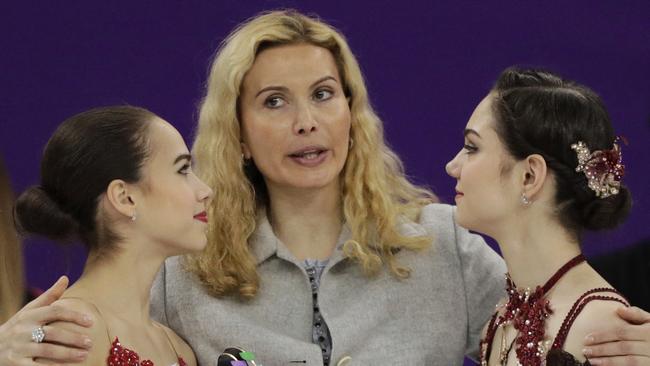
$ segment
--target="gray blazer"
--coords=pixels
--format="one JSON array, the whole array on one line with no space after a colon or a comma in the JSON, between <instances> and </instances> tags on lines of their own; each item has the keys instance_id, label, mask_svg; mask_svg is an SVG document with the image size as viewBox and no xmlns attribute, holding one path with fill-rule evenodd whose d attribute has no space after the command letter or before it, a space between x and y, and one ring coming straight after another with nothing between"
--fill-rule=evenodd
<instances>
[{"instance_id":1,"label":"gray blazer","mask_svg":"<svg viewBox=\"0 0 650 366\"><path fill-rule=\"evenodd\" d=\"M460 365L465 354L476 356L481 330L503 293L505 268L502 260L481 238L456 225L453 216L453 206L433 203L423 209L419 222L402 224L403 233L432 235L434 239L431 249L421 252L402 250L397 255L400 261L412 269L411 278L398 280L385 271L376 277L368 278L361 273L358 266L345 258L341 249L343 242L351 236L347 226L342 230L337 247L322 276L319 292L319 306L332 335L332 365ZM276 237L267 219L262 218L250 243L257 260L261 283L257 298L244 303L231 297L217 298L208 295L193 275L182 270L179 257L170 258L164 264L152 290L152 315L172 328L192 346L200 365L214 366L221 351L230 346L239 346L256 354L256 360L266 366L285 365L323 365L320 347L312 343L312 294L308 277L302 266Z\"/></svg>"}]
</instances>

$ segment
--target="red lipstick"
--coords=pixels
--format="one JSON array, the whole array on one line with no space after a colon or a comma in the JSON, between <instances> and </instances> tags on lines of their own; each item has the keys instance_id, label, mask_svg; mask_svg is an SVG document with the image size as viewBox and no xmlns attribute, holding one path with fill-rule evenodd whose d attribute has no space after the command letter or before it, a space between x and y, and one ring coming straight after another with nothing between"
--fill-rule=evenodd
<instances>
[{"instance_id":1,"label":"red lipstick","mask_svg":"<svg viewBox=\"0 0 650 366\"><path fill-rule=\"evenodd\" d=\"M206 223L208 222L208 217L206 212L204 211L193 216L194 218L195 219L203 222Z\"/></svg>"}]
</instances>

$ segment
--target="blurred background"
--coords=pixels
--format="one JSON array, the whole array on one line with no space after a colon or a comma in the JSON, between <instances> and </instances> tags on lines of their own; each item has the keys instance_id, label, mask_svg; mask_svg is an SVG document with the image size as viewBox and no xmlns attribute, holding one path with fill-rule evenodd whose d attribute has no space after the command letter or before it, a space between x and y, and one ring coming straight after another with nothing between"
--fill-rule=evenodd
<instances>
[{"instance_id":1,"label":"blurred background","mask_svg":"<svg viewBox=\"0 0 650 366\"><path fill-rule=\"evenodd\" d=\"M202 95L209 61L222 40L237 24L261 11L289 7L320 16L345 34L362 67L373 104L385 123L387 140L404 160L406 171L416 183L428 186L445 201L453 204L454 181L444 173L444 165L462 146L462 129L475 106L487 92L502 69L513 64L544 67L593 88L605 101L617 133L626 137L630 145L622 147L627 173L625 180L635 199L630 219L616 231L585 236L584 250L590 258L629 248L650 236L650 1L544 1L459 2L455 1L323 1L217 1L5 2L0 9L0 149L15 193L39 181L39 160L45 143L58 124L68 117L91 107L125 103L147 107L176 126L191 145L197 114L197 103ZM61 273L78 278L86 255L81 247L62 247L36 238L25 241L25 259L28 285L46 289Z\"/></svg>"}]
</instances>

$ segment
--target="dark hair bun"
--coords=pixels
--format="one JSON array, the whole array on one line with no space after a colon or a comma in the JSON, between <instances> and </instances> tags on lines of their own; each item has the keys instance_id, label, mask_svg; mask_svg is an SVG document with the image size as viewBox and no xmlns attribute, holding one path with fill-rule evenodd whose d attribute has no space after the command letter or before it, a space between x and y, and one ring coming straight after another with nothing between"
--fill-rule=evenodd
<instances>
[{"instance_id":1,"label":"dark hair bun","mask_svg":"<svg viewBox=\"0 0 650 366\"><path fill-rule=\"evenodd\" d=\"M16 201L14 212L14 219L17 230L22 234L34 234L43 236L53 240L62 241L66 241L71 240L78 236L78 224L75 219L68 214L64 212L61 208L43 188L39 186L32 186L20 195Z\"/></svg>"},{"instance_id":2,"label":"dark hair bun","mask_svg":"<svg viewBox=\"0 0 650 366\"><path fill-rule=\"evenodd\" d=\"M631 195L627 187L621 187L619 193L605 198L598 198L588 185L588 180L583 172L576 171L579 162L576 151L570 147L577 142L584 142L592 152L610 150L617 140L609 116L601 98L589 88L546 71L530 69L509 68L502 73L492 91L495 95L493 101L493 110L496 120L496 131L510 154L517 160L521 160L532 154L542 155L555 180L555 205L559 222L579 238L583 230L595 230L612 229L624 221L630 211Z\"/></svg>"},{"instance_id":3,"label":"dark hair bun","mask_svg":"<svg viewBox=\"0 0 650 366\"><path fill-rule=\"evenodd\" d=\"M605 198L595 198L586 203L578 213L577 221L579 225L588 230L597 230L612 229L624 222L628 215L631 207L631 193L626 187L621 186L619 193Z\"/></svg>"}]
</instances>

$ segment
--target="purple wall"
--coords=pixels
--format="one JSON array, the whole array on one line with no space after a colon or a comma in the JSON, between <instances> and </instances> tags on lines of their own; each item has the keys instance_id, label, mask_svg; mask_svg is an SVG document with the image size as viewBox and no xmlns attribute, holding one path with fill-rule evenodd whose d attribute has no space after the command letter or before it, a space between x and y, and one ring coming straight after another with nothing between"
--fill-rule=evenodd
<instances>
[{"instance_id":1,"label":"purple wall","mask_svg":"<svg viewBox=\"0 0 650 366\"><path fill-rule=\"evenodd\" d=\"M365 72L373 104L385 121L388 140L403 159L409 174L417 182L428 185L445 200L451 203L454 183L444 172L444 165L462 145L461 131L469 115L502 69L513 64L541 65L594 88L605 100L618 133L627 136L630 144L622 149L629 174L626 180L636 200L629 221L621 229L604 235L587 237L587 252L592 255L627 245L650 235L650 198L647 192L650 182L650 16L650 1L602 2L587 1L525 4L518 2L460 6L458 1L407 1L396 7L394 1L355 2L333 1L304 4L298 1L240 1L224 0L204 2L124 2L120 5L84 1L59 3L62 7L49 2L32 6L19 2L5 3L0 11L0 151L5 158L16 192L37 182L40 153L50 134L65 117L95 106L122 103L146 106L174 124L190 142L209 59L222 39L236 24L262 10L289 6L316 13L345 33ZM26 248L29 284L46 288L59 273L78 276L83 260L82 250L74 248L62 249L44 241L30 240Z\"/></svg>"}]
</instances>

